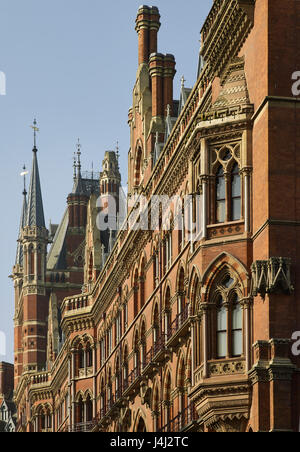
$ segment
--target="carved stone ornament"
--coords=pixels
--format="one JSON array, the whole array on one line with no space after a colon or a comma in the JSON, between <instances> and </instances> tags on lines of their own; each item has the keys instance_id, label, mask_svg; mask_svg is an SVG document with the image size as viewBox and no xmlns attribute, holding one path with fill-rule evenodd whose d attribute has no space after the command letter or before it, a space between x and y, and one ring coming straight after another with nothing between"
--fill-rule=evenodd
<instances>
[{"instance_id":1,"label":"carved stone ornament","mask_svg":"<svg viewBox=\"0 0 300 452\"><path fill-rule=\"evenodd\" d=\"M277 293L282 292L290 294L293 292L294 288L291 282L290 272L291 260L290 258L278 257L272 257L268 260L257 260L251 265L252 281L252 288L251 290L252 296L262 295L264 297L266 293Z\"/></svg>"}]
</instances>

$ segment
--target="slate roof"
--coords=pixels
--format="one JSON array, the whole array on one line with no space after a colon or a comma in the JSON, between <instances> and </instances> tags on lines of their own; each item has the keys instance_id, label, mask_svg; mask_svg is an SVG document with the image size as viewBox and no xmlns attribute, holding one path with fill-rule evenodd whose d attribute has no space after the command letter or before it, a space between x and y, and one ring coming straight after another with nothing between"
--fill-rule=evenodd
<instances>
[{"instance_id":1,"label":"slate roof","mask_svg":"<svg viewBox=\"0 0 300 452\"><path fill-rule=\"evenodd\" d=\"M39 173L37 157L37 150L35 147L33 150L33 159L31 177L28 198L28 206L27 213L26 226L35 226L45 228L45 221L43 205L41 189Z\"/></svg>"}]
</instances>

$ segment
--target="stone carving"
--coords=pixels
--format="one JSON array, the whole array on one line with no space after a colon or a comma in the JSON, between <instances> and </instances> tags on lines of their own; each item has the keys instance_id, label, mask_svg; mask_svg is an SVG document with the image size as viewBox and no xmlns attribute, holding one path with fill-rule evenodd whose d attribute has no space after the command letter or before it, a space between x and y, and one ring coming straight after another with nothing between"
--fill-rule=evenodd
<instances>
[{"instance_id":1,"label":"stone carving","mask_svg":"<svg viewBox=\"0 0 300 452\"><path fill-rule=\"evenodd\" d=\"M291 282L290 272L291 260L290 258L278 257L272 257L268 260L257 260L251 265L252 281L252 287L251 292L253 296L261 295L264 297L266 293L271 293L282 292L290 294L293 292L294 288Z\"/></svg>"}]
</instances>

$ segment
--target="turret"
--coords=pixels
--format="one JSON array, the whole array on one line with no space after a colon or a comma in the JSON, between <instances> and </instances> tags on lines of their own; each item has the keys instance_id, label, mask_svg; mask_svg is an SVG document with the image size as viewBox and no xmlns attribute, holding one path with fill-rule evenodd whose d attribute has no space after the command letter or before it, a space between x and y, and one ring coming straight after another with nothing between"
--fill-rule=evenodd
<instances>
[{"instance_id":1,"label":"turret","mask_svg":"<svg viewBox=\"0 0 300 452\"><path fill-rule=\"evenodd\" d=\"M37 156L36 137L36 133L39 129L35 126L38 124L34 121L33 129L34 131L34 138L33 157L25 225L22 229L20 240L20 244L23 254L23 287L22 291L23 301L23 314L20 318L20 312L17 313L19 321L22 325L22 349L23 371L36 371L41 369L45 366L46 354L46 322L48 311L48 306L45 288L46 266L46 260L48 240L48 232L45 226L45 221L41 188Z\"/></svg>"}]
</instances>

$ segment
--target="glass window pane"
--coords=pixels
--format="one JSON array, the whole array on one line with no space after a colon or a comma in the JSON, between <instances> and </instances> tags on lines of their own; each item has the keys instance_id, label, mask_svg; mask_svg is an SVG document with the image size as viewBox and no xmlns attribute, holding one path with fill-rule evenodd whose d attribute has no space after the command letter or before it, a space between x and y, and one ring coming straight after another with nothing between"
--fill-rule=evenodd
<instances>
[{"instance_id":1,"label":"glass window pane","mask_svg":"<svg viewBox=\"0 0 300 452\"><path fill-rule=\"evenodd\" d=\"M240 219L241 217L241 200L240 198L236 198L232 200L232 221L235 221Z\"/></svg>"},{"instance_id":2,"label":"glass window pane","mask_svg":"<svg viewBox=\"0 0 300 452\"><path fill-rule=\"evenodd\" d=\"M233 330L242 328L242 310L240 305L238 303L234 308L232 312L232 328Z\"/></svg>"},{"instance_id":3,"label":"glass window pane","mask_svg":"<svg viewBox=\"0 0 300 452\"><path fill-rule=\"evenodd\" d=\"M225 307L222 307L222 308L218 310L217 317L217 331L226 331L227 329L227 311Z\"/></svg>"},{"instance_id":4,"label":"glass window pane","mask_svg":"<svg viewBox=\"0 0 300 452\"><path fill-rule=\"evenodd\" d=\"M235 197L240 197L241 195L241 187L240 176L238 175L232 175L232 196Z\"/></svg>"},{"instance_id":5,"label":"glass window pane","mask_svg":"<svg viewBox=\"0 0 300 452\"><path fill-rule=\"evenodd\" d=\"M222 177L218 177L217 180L217 190L216 192L217 200L221 199L225 199L225 180L224 176Z\"/></svg>"},{"instance_id":6,"label":"glass window pane","mask_svg":"<svg viewBox=\"0 0 300 452\"><path fill-rule=\"evenodd\" d=\"M217 335L217 358L226 357L227 351L227 343L226 338L227 340L227 336L226 332L219 332Z\"/></svg>"},{"instance_id":7,"label":"glass window pane","mask_svg":"<svg viewBox=\"0 0 300 452\"><path fill-rule=\"evenodd\" d=\"M242 355L242 331L240 330L236 330L238 331L234 331L232 337L232 352L233 356L238 356Z\"/></svg>"},{"instance_id":8,"label":"glass window pane","mask_svg":"<svg viewBox=\"0 0 300 452\"><path fill-rule=\"evenodd\" d=\"M217 204L217 222L221 223L225 222L225 200L223 201L218 201Z\"/></svg>"}]
</instances>

